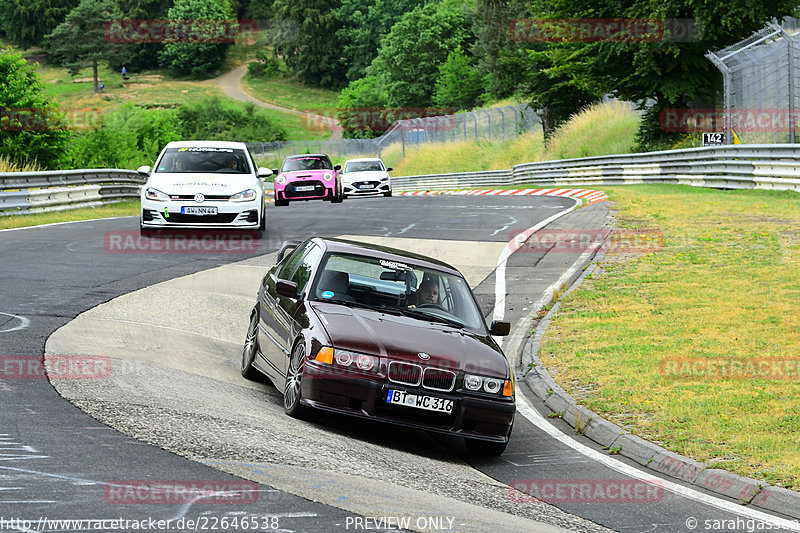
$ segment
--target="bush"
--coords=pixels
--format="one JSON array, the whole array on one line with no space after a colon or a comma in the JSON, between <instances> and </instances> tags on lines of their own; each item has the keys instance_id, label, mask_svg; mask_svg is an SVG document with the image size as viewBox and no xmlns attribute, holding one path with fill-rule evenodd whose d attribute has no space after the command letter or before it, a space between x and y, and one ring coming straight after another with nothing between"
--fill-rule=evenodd
<instances>
[{"instance_id":1,"label":"bush","mask_svg":"<svg viewBox=\"0 0 800 533\"><path fill-rule=\"evenodd\" d=\"M146 110L129 103L104 115L103 120L90 131L74 136L68 155L74 168L122 168L135 169L142 165L152 165L163 146L169 142L182 139L176 112L168 110Z\"/></svg>"},{"instance_id":2,"label":"bush","mask_svg":"<svg viewBox=\"0 0 800 533\"><path fill-rule=\"evenodd\" d=\"M281 63L274 57L270 56L266 49L259 49L256 53L257 61L250 62L248 65L248 74L254 77L260 77L270 79L282 76L286 74L281 67Z\"/></svg>"},{"instance_id":3,"label":"bush","mask_svg":"<svg viewBox=\"0 0 800 533\"><path fill-rule=\"evenodd\" d=\"M339 110L335 116L343 129L343 137L348 138L371 138L380 136L385 130L387 126L383 118L388 97L380 79L374 76L367 76L349 84L341 93L339 99Z\"/></svg>"},{"instance_id":4,"label":"bush","mask_svg":"<svg viewBox=\"0 0 800 533\"><path fill-rule=\"evenodd\" d=\"M35 161L47 168L55 168L59 166L70 137L66 122L56 103L44 96L44 88L38 73L19 53L10 49L0 50L0 111L0 156L14 163L22 165Z\"/></svg>"},{"instance_id":5,"label":"bush","mask_svg":"<svg viewBox=\"0 0 800 533\"><path fill-rule=\"evenodd\" d=\"M246 142L258 142L281 141L286 139L286 133L284 129L275 123L266 115L258 111L252 103L239 106L224 103L217 97L203 100L193 104L185 104L179 108L177 115L181 134L186 139L201 139Z\"/></svg>"},{"instance_id":6,"label":"bush","mask_svg":"<svg viewBox=\"0 0 800 533\"><path fill-rule=\"evenodd\" d=\"M447 60L439 68L439 75L435 83L434 102L437 106L453 108L459 110L470 110L476 105L483 90L482 81L482 76L476 68L470 64L470 60L459 45L455 50L448 55Z\"/></svg>"}]
</instances>

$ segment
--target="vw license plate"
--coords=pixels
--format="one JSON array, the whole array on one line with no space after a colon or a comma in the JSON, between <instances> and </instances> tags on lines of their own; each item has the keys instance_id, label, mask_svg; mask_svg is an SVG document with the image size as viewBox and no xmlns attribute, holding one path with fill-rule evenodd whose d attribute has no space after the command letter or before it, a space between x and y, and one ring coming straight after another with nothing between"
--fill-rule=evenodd
<instances>
[{"instance_id":1,"label":"vw license plate","mask_svg":"<svg viewBox=\"0 0 800 533\"><path fill-rule=\"evenodd\" d=\"M454 400L423 395L410 394L406 391L400 390L389 390L386 399L387 403L398 405L402 405L419 409L447 413L452 413Z\"/></svg>"},{"instance_id":2,"label":"vw license plate","mask_svg":"<svg viewBox=\"0 0 800 533\"><path fill-rule=\"evenodd\" d=\"M295 187L295 191L301 192L312 191L316 188L312 185L310 186L297 186Z\"/></svg>"},{"instance_id":3,"label":"vw license plate","mask_svg":"<svg viewBox=\"0 0 800 533\"><path fill-rule=\"evenodd\" d=\"M205 206L182 206L181 209L181 214L194 215L217 215L217 207Z\"/></svg>"}]
</instances>

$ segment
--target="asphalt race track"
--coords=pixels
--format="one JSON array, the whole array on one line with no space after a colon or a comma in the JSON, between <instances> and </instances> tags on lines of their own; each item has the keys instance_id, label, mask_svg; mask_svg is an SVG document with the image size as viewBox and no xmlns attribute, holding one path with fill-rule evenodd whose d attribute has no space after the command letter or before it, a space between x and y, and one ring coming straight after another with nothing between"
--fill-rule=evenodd
<instances>
[{"instance_id":1,"label":"asphalt race track","mask_svg":"<svg viewBox=\"0 0 800 533\"><path fill-rule=\"evenodd\" d=\"M518 413L510 445L501 458L470 460L457 440L334 416L303 423L284 416L278 392L268 384L248 382L238 375L240 350L258 281L283 240L317 235L368 238L437 256L458 266L474 287L484 312L490 316L496 302L497 260L510 236L574 206L571 198L438 196L350 199L338 206L317 201L269 209L267 235L247 249L166 250L168 238L158 236L124 247L138 237L138 220L128 217L1 232L0 371L0 531L86 531L126 529L114 519L141 521L171 521L172 530L262 530L309 531L388 530L451 531L704 531L704 525L734 524L716 531L748 531L748 520L764 518L746 507L722 509L735 503L712 495L690 496L661 488L651 471L635 479L595 460L536 426L538 406L518 379ZM543 291L573 265L579 254L524 250L512 255L505 267L505 318L519 324ZM551 506L508 490L508 484L532 479L564 487L581 480L600 487L632 491L626 503L600 503L596 498L559 495ZM50 366L61 354L102 365L96 375L48 380L42 370L45 348ZM554 227L581 228L606 216L604 203L570 212L553 223ZM214 486L208 501L165 497L163 487ZM562 426L569 439L596 450L600 448ZM85 520L56 524L51 520ZM560 427L558 419L543 422Z\"/></svg>"}]
</instances>

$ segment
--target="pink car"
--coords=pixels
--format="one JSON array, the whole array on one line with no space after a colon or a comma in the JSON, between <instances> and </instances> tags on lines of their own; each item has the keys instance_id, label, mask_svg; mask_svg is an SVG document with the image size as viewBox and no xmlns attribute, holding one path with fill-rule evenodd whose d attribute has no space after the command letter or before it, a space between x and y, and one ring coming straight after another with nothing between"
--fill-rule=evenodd
<instances>
[{"instance_id":1,"label":"pink car","mask_svg":"<svg viewBox=\"0 0 800 533\"><path fill-rule=\"evenodd\" d=\"M273 171L277 174L274 180L275 206L286 206L291 201L317 199L327 200L333 203L341 203L343 198L341 182L338 171L342 169L340 165L333 166L328 156L324 154L300 154L286 157L279 171Z\"/></svg>"}]
</instances>

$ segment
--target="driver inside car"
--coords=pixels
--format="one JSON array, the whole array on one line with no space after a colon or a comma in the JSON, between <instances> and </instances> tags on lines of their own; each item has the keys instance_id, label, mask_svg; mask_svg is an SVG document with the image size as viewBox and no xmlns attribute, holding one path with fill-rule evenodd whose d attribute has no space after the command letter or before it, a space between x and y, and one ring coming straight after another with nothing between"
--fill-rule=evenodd
<instances>
[{"instance_id":1,"label":"driver inside car","mask_svg":"<svg viewBox=\"0 0 800 533\"><path fill-rule=\"evenodd\" d=\"M417 305L426 304L439 304L439 287L437 281L432 279L427 279L420 284L416 292Z\"/></svg>"}]
</instances>

